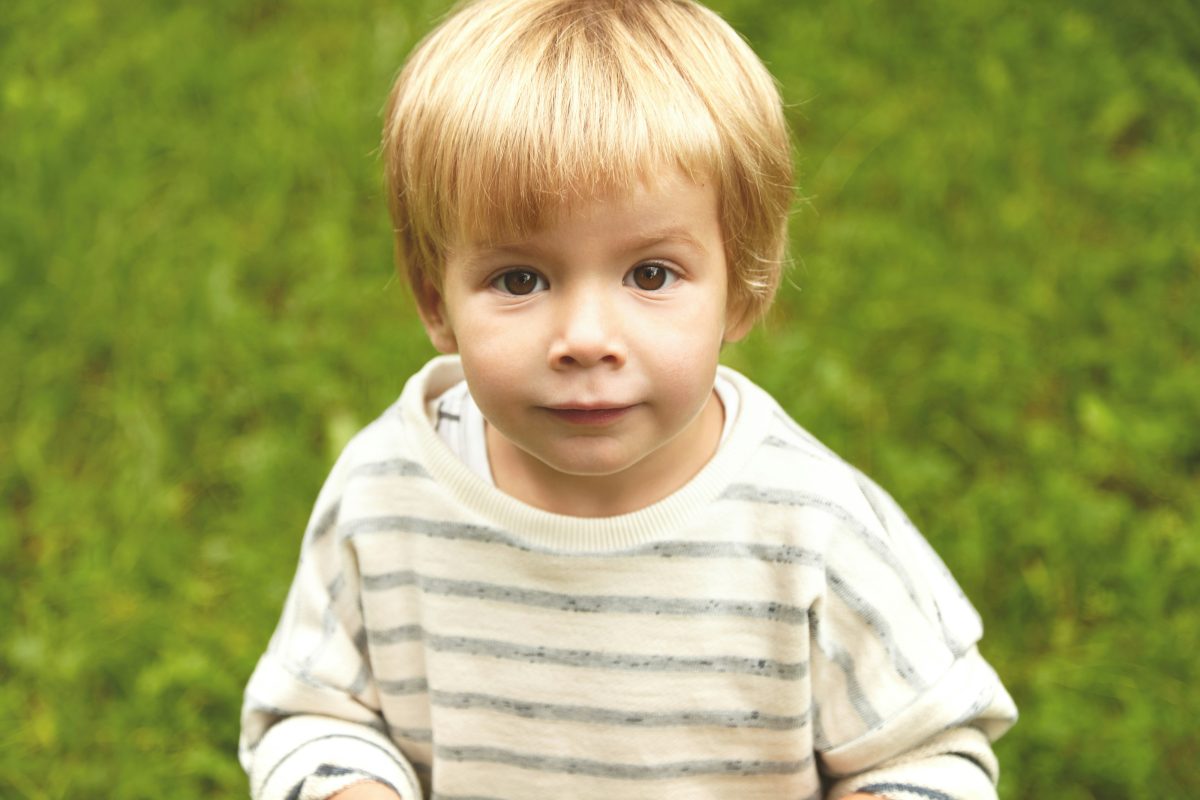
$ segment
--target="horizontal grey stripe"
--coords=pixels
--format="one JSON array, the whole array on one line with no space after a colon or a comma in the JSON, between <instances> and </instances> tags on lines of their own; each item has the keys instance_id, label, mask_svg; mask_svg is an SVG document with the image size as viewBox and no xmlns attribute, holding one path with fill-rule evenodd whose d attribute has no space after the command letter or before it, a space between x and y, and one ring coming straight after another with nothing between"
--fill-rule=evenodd
<instances>
[{"instance_id":1,"label":"horizontal grey stripe","mask_svg":"<svg viewBox=\"0 0 1200 800\"><path fill-rule=\"evenodd\" d=\"M393 726L389 726L389 731L393 738L405 739L410 741L424 743L431 743L433 739L432 730L428 728L404 728Z\"/></svg>"},{"instance_id":2,"label":"horizontal grey stripe","mask_svg":"<svg viewBox=\"0 0 1200 800\"><path fill-rule=\"evenodd\" d=\"M407 459L390 459L382 461L362 463L353 468L349 473L351 477L376 476L390 476L430 478L429 474L421 464Z\"/></svg>"},{"instance_id":3,"label":"horizontal grey stripe","mask_svg":"<svg viewBox=\"0 0 1200 800\"><path fill-rule=\"evenodd\" d=\"M447 540L459 540L508 546L526 552L533 552L534 548L527 546L509 535L492 528L465 523L436 520L405 515L369 517L346 522L339 526L338 533L341 538L350 538L361 535L376 533L409 533Z\"/></svg>"},{"instance_id":4,"label":"horizontal grey stripe","mask_svg":"<svg viewBox=\"0 0 1200 800\"><path fill-rule=\"evenodd\" d=\"M786 775L799 773L809 767L813 760L811 756L795 761L770 761L719 759L668 762L653 764L627 764L529 754L488 747L456 747L440 746L435 748L436 758L458 762L481 762L501 764L530 770L627 780L660 780L694 776L721 775L753 776L758 775Z\"/></svg>"},{"instance_id":5,"label":"horizontal grey stripe","mask_svg":"<svg viewBox=\"0 0 1200 800\"><path fill-rule=\"evenodd\" d=\"M418 625L408 625L386 629L368 630L368 641L377 645L386 645L409 641L420 641L426 638L424 630Z\"/></svg>"},{"instance_id":6,"label":"horizontal grey stripe","mask_svg":"<svg viewBox=\"0 0 1200 800\"><path fill-rule=\"evenodd\" d=\"M775 563L820 566L822 562L821 554L815 551L789 546L750 544L739 542L658 542L619 551L567 551L530 545L501 530L467 523L444 521L405 515L362 518L342 523L338 529L341 539L379 533L405 533L452 541L465 541L501 546L521 551L586 558L610 558L628 556L647 556L691 558L743 558Z\"/></svg>"},{"instance_id":7,"label":"horizontal grey stripe","mask_svg":"<svg viewBox=\"0 0 1200 800\"><path fill-rule=\"evenodd\" d=\"M952 796L933 789L900 783L876 783L861 787L857 790L866 793L871 793L885 795L896 792L902 792L930 800L955 800Z\"/></svg>"},{"instance_id":8,"label":"horizontal grey stripe","mask_svg":"<svg viewBox=\"0 0 1200 800\"><path fill-rule=\"evenodd\" d=\"M784 716L741 710L714 710L654 712L531 702L478 693L455 693L435 691L430 694L433 706L463 710L470 709L483 709L524 718L578 722L590 724L647 727L668 727L701 726L779 730L794 730L804 727L808 722L808 715Z\"/></svg>"},{"instance_id":9,"label":"horizontal grey stripe","mask_svg":"<svg viewBox=\"0 0 1200 800\"><path fill-rule=\"evenodd\" d=\"M330 764L321 764L314 772L315 776L322 777L353 775L351 774L369 776L369 774L357 769L346 768Z\"/></svg>"},{"instance_id":10,"label":"horizontal grey stripe","mask_svg":"<svg viewBox=\"0 0 1200 800\"><path fill-rule=\"evenodd\" d=\"M594 669L659 672L702 673L738 673L787 680L797 680L807 675L807 662L793 663L733 656L691 657L617 653L529 646L495 640L463 637L449 637L430 634L416 624L394 628L369 631L370 642L380 645L422 640L429 648L437 652L448 652L491 657L535 664L547 664Z\"/></svg>"},{"instance_id":11,"label":"horizontal grey stripe","mask_svg":"<svg viewBox=\"0 0 1200 800\"><path fill-rule=\"evenodd\" d=\"M814 550L786 545L770 545L735 542L661 542L648 547L646 554L664 557L749 559L782 564L798 564L806 566L821 567L824 562L822 554Z\"/></svg>"},{"instance_id":12,"label":"horizontal grey stripe","mask_svg":"<svg viewBox=\"0 0 1200 800\"><path fill-rule=\"evenodd\" d=\"M247 693L245 694L245 708L246 712L259 713L281 718L287 717L297 713L295 709L286 709L270 704L264 702Z\"/></svg>"},{"instance_id":13,"label":"horizontal grey stripe","mask_svg":"<svg viewBox=\"0 0 1200 800\"><path fill-rule=\"evenodd\" d=\"M917 593L907 569L900 563L893 550L865 525L861 520L839 504L832 502L823 496L787 489L754 486L749 484L733 484L722 493L721 499L813 509L822 511L847 524L875 555L893 571L904 585L908 595L918 606Z\"/></svg>"},{"instance_id":14,"label":"horizontal grey stripe","mask_svg":"<svg viewBox=\"0 0 1200 800\"><path fill-rule=\"evenodd\" d=\"M428 691L428 684L426 678L415 678L403 680L379 681L376 683L382 693L392 695L408 695L421 694Z\"/></svg>"},{"instance_id":15,"label":"horizontal grey stripe","mask_svg":"<svg viewBox=\"0 0 1200 800\"><path fill-rule=\"evenodd\" d=\"M858 594L837 574L830 570L827 574L829 584L835 594L864 621L875 634L886 650L898 674L912 687L918 691L925 689L927 684L901 649L885 616Z\"/></svg>"},{"instance_id":16,"label":"horizontal grey stripe","mask_svg":"<svg viewBox=\"0 0 1200 800\"><path fill-rule=\"evenodd\" d=\"M807 609L776 602L709 599L696 599L611 595L575 595L528 589L489 583L430 577L411 570L362 576L363 588L369 591L378 591L401 587L418 587L423 593L468 598L543 608L567 612L691 616L728 616L769 620L795 625L805 623L807 615Z\"/></svg>"}]
</instances>

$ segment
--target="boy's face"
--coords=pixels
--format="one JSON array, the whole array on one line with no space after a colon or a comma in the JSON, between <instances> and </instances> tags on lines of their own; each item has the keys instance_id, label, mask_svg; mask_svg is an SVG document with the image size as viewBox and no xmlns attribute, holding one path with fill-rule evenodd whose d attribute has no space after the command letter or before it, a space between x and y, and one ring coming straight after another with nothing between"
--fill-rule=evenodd
<instances>
[{"instance_id":1,"label":"boy's face","mask_svg":"<svg viewBox=\"0 0 1200 800\"><path fill-rule=\"evenodd\" d=\"M489 456L498 486L528 500L553 492L555 486L594 486L616 502L624 486L644 494L648 484L662 485L650 494L663 496L686 482L711 456L720 437L721 413L712 389L721 345L745 332L727 327L727 267L715 190L671 171L627 194L578 203L554 223L528 237L501 245L466 242L450 250L441 292L430 289L421 299L422 315L434 345L443 352L460 352L468 386L488 423Z\"/></svg>"}]
</instances>

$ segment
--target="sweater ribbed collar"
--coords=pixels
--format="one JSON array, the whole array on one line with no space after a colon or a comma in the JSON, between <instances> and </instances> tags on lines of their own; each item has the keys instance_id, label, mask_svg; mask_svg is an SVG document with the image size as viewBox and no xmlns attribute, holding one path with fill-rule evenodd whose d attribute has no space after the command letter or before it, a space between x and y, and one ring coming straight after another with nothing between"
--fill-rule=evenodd
<instances>
[{"instance_id":1,"label":"sweater ribbed collar","mask_svg":"<svg viewBox=\"0 0 1200 800\"><path fill-rule=\"evenodd\" d=\"M736 371L721 365L721 374L736 386L741 398L741 408L728 437L710 461L685 485L664 499L637 511L610 517L577 517L544 511L517 500L479 478L442 441L427 416L425 403L464 378L458 356L441 356L434 359L408 381L400 397L407 440L432 477L448 490L466 511L538 548L575 552L607 552L625 550L668 539L697 518L733 482L765 438L770 417L767 404L772 402L757 386Z\"/></svg>"}]
</instances>

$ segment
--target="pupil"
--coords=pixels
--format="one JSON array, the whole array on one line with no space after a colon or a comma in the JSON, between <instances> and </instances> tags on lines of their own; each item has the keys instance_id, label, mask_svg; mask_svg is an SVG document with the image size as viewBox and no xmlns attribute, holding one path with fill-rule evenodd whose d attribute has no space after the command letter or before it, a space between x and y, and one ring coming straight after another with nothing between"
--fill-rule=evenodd
<instances>
[{"instance_id":1,"label":"pupil","mask_svg":"<svg viewBox=\"0 0 1200 800\"><path fill-rule=\"evenodd\" d=\"M636 270L635 277L635 282L641 289L651 290L661 288L665 281L665 272L662 267L654 265L643 265Z\"/></svg>"}]
</instances>

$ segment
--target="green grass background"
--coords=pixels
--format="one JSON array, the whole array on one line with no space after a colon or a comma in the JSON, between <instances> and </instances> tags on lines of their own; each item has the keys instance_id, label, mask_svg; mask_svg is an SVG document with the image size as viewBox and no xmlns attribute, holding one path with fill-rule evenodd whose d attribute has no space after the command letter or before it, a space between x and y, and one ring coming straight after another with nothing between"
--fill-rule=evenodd
<instances>
[{"instance_id":1,"label":"green grass background","mask_svg":"<svg viewBox=\"0 0 1200 800\"><path fill-rule=\"evenodd\" d=\"M245 796L235 752L240 691L277 618L310 504L339 446L397 395L406 377L432 353L390 267L390 242L376 149L383 98L405 53L444 8L444 2L214 0L206 3L8 0L0 6L0 798L204 798ZM780 80L796 137L801 190L794 221L794 265L771 322L728 354L813 431L892 490L943 555L986 619L985 649L1018 700L1023 720L1000 744L1003 798L1180 798L1200 794L1200 674L1200 312L1200 8L1190 0L1148 3L852 0L828 4L722 0L713 4L746 34Z\"/></svg>"}]
</instances>

